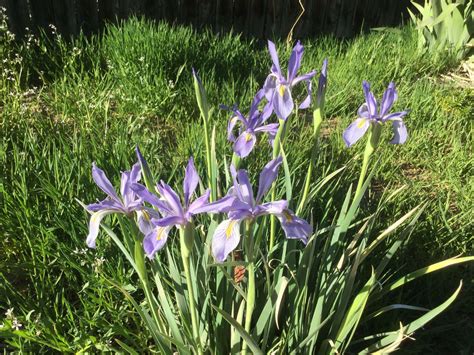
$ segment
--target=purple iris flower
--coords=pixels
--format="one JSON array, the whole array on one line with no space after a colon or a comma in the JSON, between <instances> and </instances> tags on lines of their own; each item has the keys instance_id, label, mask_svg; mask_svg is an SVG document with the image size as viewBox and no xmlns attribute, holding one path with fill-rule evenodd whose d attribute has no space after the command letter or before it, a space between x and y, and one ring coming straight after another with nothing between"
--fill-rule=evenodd
<instances>
[{"instance_id":1,"label":"purple iris flower","mask_svg":"<svg viewBox=\"0 0 474 355\"><path fill-rule=\"evenodd\" d=\"M304 101L300 104L299 108L303 109L309 107L311 99L311 78L317 73L314 70L309 73L299 76L297 75L304 49L298 40L292 51L289 61L286 79L283 75L280 66L277 51L273 42L268 41L268 47L273 64L270 73L266 79L263 89L267 100L272 103L274 111L279 118L285 120L290 115L293 110L294 106L291 90L294 86L303 81L307 83L308 91L308 95Z\"/></svg>"},{"instance_id":2,"label":"purple iris flower","mask_svg":"<svg viewBox=\"0 0 474 355\"><path fill-rule=\"evenodd\" d=\"M394 136L390 143L395 144L403 144L406 140L408 136L406 127L403 121L403 117L409 112L407 111L397 112L389 114L389 112L397 98L397 92L395 88L395 84L392 81L384 93L382 100L380 109L378 111L377 102L373 94L370 90L370 84L364 80L363 84L363 88L366 102L358 109L358 118L344 131L343 136L344 141L347 147L349 147L358 141L365 133L369 128L370 124L381 124L387 121L392 121Z\"/></svg>"},{"instance_id":3,"label":"purple iris flower","mask_svg":"<svg viewBox=\"0 0 474 355\"><path fill-rule=\"evenodd\" d=\"M114 213L119 213L127 215L131 215L134 211L141 211L143 208L143 200L136 195L131 189L131 185L140 181L141 171L139 163L134 164L130 171L122 172L121 179L121 184L120 191L122 198L119 198L116 191L107 177L104 172L93 163L92 172L92 176L94 181L99 188L107 194L106 199L97 203L89 204L86 208L93 213L90 219L89 228L89 233L86 242L90 248L96 248L96 240L99 230L100 222L106 215ZM139 213L138 217L139 225L143 228L147 227L144 213Z\"/></svg>"},{"instance_id":4,"label":"purple iris flower","mask_svg":"<svg viewBox=\"0 0 474 355\"><path fill-rule=\"evenodd\" d=\"M268 163L261 172L259 180L259 186L256 198L254 196L247 172L243 170L236 171L231 165L231 172L233 180L233 185L230 189L226 197L233 197L224 203L221 202L221 211L223 210L222 205L227 204L228 219L225 220L218 225L213 236L212 247L213 254L217 261L223 262L227 257L237 246L240 240L240 225L243 220L252 220L263 215L275 215L279 220L285 233L287 238L294 239L299 239L306 244L308 237L312 232L312 227L304 220L296 216L292 211L288 209L288 202L284 200L262 203L261 201L270 188L277 176L279 167L282 162L282 158L278 157Z\"/></svg>"},{"instance_id":5,"label":"purple iris flower","mask_svg":"<svg viewBox=\"0 0 474 355\"><path fill-rule=\"evenodd\" d=\"M270 102L266 104L261 112L258 110L258 106L265 96L264 90L263 89L258 92L254 98L247 118L235 107L230 109L235 113L229 121L227 130L228 132L228 140L234 143L233 148L234 152L240 157L243 158L249 155L253 148L256 142L256 134L260 132L265 132L269 133L270 143L272 142L278 130L278 123L266 124L265 123L272 113L273 109ZM234 127L240 122L241 126L238 137L235 137L234 132Z\"/></svg>"},{"instance_id":6,"label":"purple iris flower","mask_svg":"<svg viewBox=\"0 0 474 355\"><path fill-rule=\"evenodd\" d=\"M191 197L195 191L199 182L199 177L194 165L194 161L190 157L185 173L183 184L183 192L184 198L182 204L179 196L171 187L162 181L156 187L161 198L147 190L145 186L136 183L132 185L133 191L145 201L158 208L163 218L152 218L151 221L153 227L145 236L143 243L144 249L146 254L150 259L154 257L155 253L161 249L167 241L169 232L173 226L180 227L184 227L192 222L192 217L197 214L207 212L219 212L221 204L217 203L210 206L209 202L210 190L208 189L203 195L191 202ZM229 198L221 200L221 203L225 204Z\"/></svg>"}]
</instances>

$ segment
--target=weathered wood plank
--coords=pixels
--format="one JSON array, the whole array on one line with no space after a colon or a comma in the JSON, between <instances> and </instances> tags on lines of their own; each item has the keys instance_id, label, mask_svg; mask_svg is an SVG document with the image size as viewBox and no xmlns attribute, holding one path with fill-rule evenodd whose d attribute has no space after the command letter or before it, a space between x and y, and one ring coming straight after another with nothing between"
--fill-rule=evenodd
<instances>
[{"instance_id":1,"label":"weathered wood plank","mask_svg":"<svg viewBox=\"0 0 474 355\"><path fill-rule=\"evenodd\" d=\"M83 34L89 35L95 32L99 29L99 9L97 0L77 0L77 9L78 27L85 33Z\"/></svg>"},{"instance_id":2,"label":"weathered wood plank","mask_svg":"<svg viewBox=\"0 0 474 355\"><path fill-rule=\"evenodd\" d=\"M197 28L212 27L217 31L223 31L231 28L246 35L262 38L286 37L301 12L299 1L301 1L306 11L293 30L293 39L329 32L338 36L347 37L359 33L362 25L365 29L376 26L392 26L401 23L402 13L406 14L409 0L390 0L375 2L368 0L0 0L0 6L4 5L8 9L9 25L14 32L21 35L25 27L46 28L50 24L55 25L62 34L75 36L81 28L87 34L93 33L103 26L104 22L114 22L118 19L123 20L132 15L143 15L152 19L164 19L172 23L191 24Z\"/></svg>"},{"instance_id":3,"label":"weathered wood plank","mask_svg":"<svg viewBox=\"0 0 474 355\"><path fill-rule=\"evenodd\" d=\"M27 31L25 29L31 27L31 21L30 21L28 4L26 0L9 0L0 3L0 7L1 6L6 8L6 14L8 18L8 23L10 31L20 37L23 37Z\"/></svg>"}]
</instances>

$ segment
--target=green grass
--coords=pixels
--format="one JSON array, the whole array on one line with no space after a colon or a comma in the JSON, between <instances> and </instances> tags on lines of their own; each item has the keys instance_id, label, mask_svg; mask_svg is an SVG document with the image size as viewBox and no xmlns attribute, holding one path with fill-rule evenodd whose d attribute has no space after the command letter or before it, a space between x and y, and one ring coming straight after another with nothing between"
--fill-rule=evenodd
<instances>
[{"instance_id":1,"label":"green grass","mask_svg":"<svg viewBox=\"0 0 474 355\"><path fill-rule=\"evenodd\" d=\"M270 64L264 42L245 40L234 34L216 35L206 31L196 32L189 28L131 20L122 27L108 27L102 37L79 38L72 43L56 38L40 38L38 43L15 44L2 35L0 53L7 60L1 63L0 105L1 123L0 235L3 241L0 246L0 310L12 308L25 327L25 334L37 334L43 345L0 332L1 341L13 348L33 352L50 348L60 351L77 351L89 347L96 351L116 346L114 339L125 340L137 349L143 349L148 339L140 331L141 323L130 305L104 280L111 279L132 288L136 282L116 249L107 238L101 238L99 250L82 253L87 232L87 216L75 199L92 202L100 195L90 176L91 162L96 161L117 184L118 171L128 169L134 159L133 148L138 143L147 156L156 176L166 180L181 174L189 155L193 154L202 170L204 166L204 140L190 72L192 67L199 71L214 109L211 121L216 125L218 154L232 155L224 133L228 113L217 108L219 104L241 103L247 109L253 95L264 80ZM363 143L350 150L343 148L342 130L350 123L363 99L360 81L368 79L379 96L391 79L397 83L400 94L395 109L411 109L406 121L411 136L404 146L381 145L378 171L365 204L366 213L374 210L383 189L393 190L403 185L408 186L386 209L382 229L422 201L430 202L400 260L400 268L416 268L448 256L473 253L473 228L474 170L473 143L474 92L441 82L439 75L456 65L450 58L433 62L430 57L417 54L415 31L405 28L397 32L377 32L348 41L325 38L305 40L304 71L319 67L325 57L329 57L329 80L321 154L316 169L324 176L347 163L338 193L328 187L313 200L315 220L330 219L332 200L341 203L345 188L356 181L361 161ZM407 351L432 349L437 328L443 331L444 342L459 351L474 346L468 343L472 329L466 326L472 319L472 286L467 279L466 288L454 308L432 332L405 346ZM472 269L457 269L406 291L417 305L430 293L429 306L438 303L462 274L472 280ZM309 119L302 114L289 138L288 159L299 172L305 174L304 155L309 149ZM267 159L269 149L263 139L261 149L251 157L260 167ZM440 328L447 323L454 324L449 329ZM383 139L388 140L389 134L386 129ZM280 49L290 51L280 42ZM107 261L99 265L101 256Z\"/></svg>"}]
</instances>

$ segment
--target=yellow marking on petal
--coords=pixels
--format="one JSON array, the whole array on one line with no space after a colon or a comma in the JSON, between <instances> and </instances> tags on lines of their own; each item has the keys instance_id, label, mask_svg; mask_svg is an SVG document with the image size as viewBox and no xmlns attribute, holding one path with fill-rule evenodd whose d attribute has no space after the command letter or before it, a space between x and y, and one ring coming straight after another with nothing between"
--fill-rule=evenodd
<instances>
[{"instance_id":1,"label":"yellow marking on petal","mask_svg":"<svg viewBox=\"0 0 474 355\"><path fill-rule=\"evenodd\" d=\"M231 220L225 231L226 237L228 240L231 237L232 233L234 227L237 222L236 220Z\"/></svg>"},{"instance_id":2,"label":"yellow marking on petal","mask_svg":"<svg viewBox=\"0 0 474 355\"><path fill-rule=\"evenodd\" d=\"M357 124L357 128L361 129L362 128L363 128L366 122L366 119L360 119L359 123Z\"/></svg>"},{"instance_id":3,"label":"yellow marking on petal","mask_svg":"<svg viewBox=\"0 0 474 355\"><path fill-rule=\"evenodd\" d=\"M235 116L231 118L231 122L234 123L236 123L238 119L238 118L239 117Z\"/></svg>"},{"instance_id":4,"label":"yellow marking on petal","mask_svg":"<svg viewBox=\"0 0 474 355\"><path fill-rule=\"evenodd\" d=\"M161 240L163 238L165 230L165 228L159 228L157 232L156 239L157 240Z\"/></svg>"},{"instance_id":5,"label":"yellow marking on petal","mask_svg":"<svg viewBox=\"0 0 474 355\"><path fill-rule=\"evenodd\" d=\"M252 140L252 134L247 132L245 136L245 137L246 142L250 142L248 141Z\"/></svg>"},{"instance_id":6,"label":"yellow marking on petal","mask_svg":"<svg viewBox=\"0 0 474 355\"><path fill-rule=\"evenodd\" d=\"M142 212L143 218L148 222L150 221L150 217L148 213L149 212L143 211Z\"/></svg>"},{"instance_id":7,"label":"yellow marking on petal","mask_svg":"<svg viewBox=\"0 0 474 355\"><path fill-rule=\"evenodd\" d=\"M291 223L293 220L293 216L286 210L283 211L284 218L285 216L286 221Z\"/></svg>"},{"instance_id":8,"label":"yellow marking on petal","mask_svg":"<svg viewBox=\"0 0 474 355\"><path fill-rule=\"evenodd\" d=\"M283 97L285 92L286 88L284 85L280 85L279 89L279 93L281 97Z\"/></svg>"}]
</instances>

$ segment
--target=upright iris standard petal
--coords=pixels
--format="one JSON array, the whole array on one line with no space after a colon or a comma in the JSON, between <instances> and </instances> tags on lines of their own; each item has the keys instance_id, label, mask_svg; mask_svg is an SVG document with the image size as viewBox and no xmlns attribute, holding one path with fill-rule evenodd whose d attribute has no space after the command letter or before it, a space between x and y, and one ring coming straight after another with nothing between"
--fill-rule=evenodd
<instances>
[{"instance_id":1,"label":"upright iris standard petal","mask_svg":"<svg viewBox=\"0 0 474 355\"><path fill-rule=\"evenodd\" d=\"M365 97L366 102L370 116L376 116L377 114L377 103L373 94L370 90L370 85L367 81L363 81L363 89Z\"/></svg>"},{"instance_id":2,"label":"upright iris standard petal","mask_svg":"<svg viewBox=\"0 0 474 355\"><path fill-rule=\"evenodd\" d=\"M296 76L298 71L301 64L301 60L303 55L304 49L299 40L296 44L294 47L290 56L288 67L287 78L288 78L288 82L292 82L293 80Z\"/></svg>"},{"instance_id":3,"label":"upright iris standard petal","mask_svg":"<svg viewBox=\"0 0 474 355\"><path fill-rule=\"evenodd\" d=\"M344 141L347 147L349 147L356 143L366 132L370 125L369 119L362 118L358 118L344 131L343 136Z\"/></svg>"},{"instance_id":4,"label":"upright iris standard petal","mask_svg":"<svg viewBox=\"0 0 474 355\"><path fill-rule=\"evenodd\" d=\"M282 157L280 156L266 164L261 173L259 177L259 186L257 194L257 201L261 201L263 197L267 192L275 180L278 175L278 171L280 166L282 162Z\"/></svg>"},{"instance_id":5,"label":"upright iris standard petal","mask_svg":"<svg viewBox=\"0 0 474 355\"><path fill-rule=\"evenodd\" d=\"M273 63L273 67L275 71L275 73L280 75L281 77L281 72L278 55L276 49L275 45L272 41L268 40L268 49Z\"/></svg>"},{"instance_id":6,"label":"upright iris standard petal","mask_svg":"<svg viewBox=\"0 0 474 355\"><path fill-rule=\"evenodd\" d=\"M94 181L99 188L109 196L113 199L117 201L120 201L115 190L109 180L105 174L103 170L102 170L96 166L95 162L93 163L92 172L92 176Z\"/></svg>"},{"instance_id":7,"label":"upright iris standard petal","mask_svg":"<svg viewBox=\"0 0 474 355\"><path fill-rule=\"evenodd\" d=\"M185 206L189 206L189 198L194 192L199 182L199 177L197 173L196 169L194 165L194 161L192 157L191 157L188 162L183 183L184 202Z\"/></svg>"},{"instance_id":8,"label":"upright iris standard petal","mask_svg":"<svg viewBox=\"0 0 474 355\"><path fill-rule=\"evenodd\" d=\"M220 223L215 230L212 242L212 252L215 258L218 262L222 262L226 260L227 256L238 246L240 239L240 220L227 219Z\"/></svg>"},{"instance_id":9,"label":"upright iris standard petal","mask_svg":"<svg viewBox=\"0 0 474 355\"><path fill-rule=\"evenodd\" d=\"M395 89L395 85L392 81L384 93L382 100L380 111L380 116L386 116L392 107L397 98L397 93Z\"/></svg>"}]
</instances>

